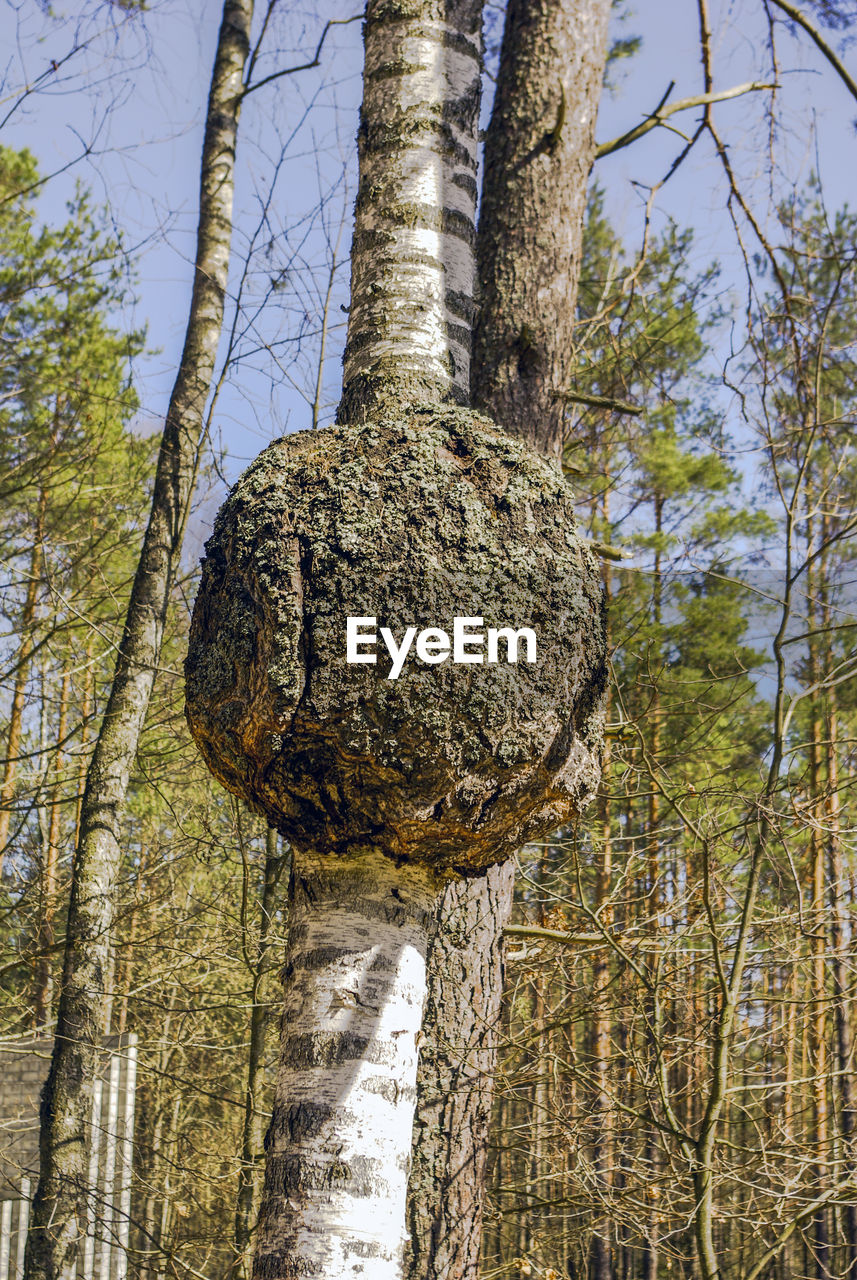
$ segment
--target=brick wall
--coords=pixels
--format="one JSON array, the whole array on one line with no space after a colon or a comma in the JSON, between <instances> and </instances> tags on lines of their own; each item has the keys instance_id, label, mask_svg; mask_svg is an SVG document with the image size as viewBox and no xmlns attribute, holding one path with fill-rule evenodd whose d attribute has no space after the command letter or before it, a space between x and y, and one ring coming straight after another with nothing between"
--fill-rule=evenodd
<instances>
[{"instance_id":1,"label":"brick wall","mask_svg":"<svg viewBox=\"0 0 857 1280\"><path fill-rule=\"evenodd\" d=\"M85 1238L81 1240L77 1266L77 1280L126 1280L136 1066L136 1035L105 1037L100 1048L88 1137L90 1222ZM29 1199L38 1180L38 1137L40 1092L48 1072L53 1042L48 1039L0 1040L0 1280L20 1280Z\"/></svg>"}]
</instances>

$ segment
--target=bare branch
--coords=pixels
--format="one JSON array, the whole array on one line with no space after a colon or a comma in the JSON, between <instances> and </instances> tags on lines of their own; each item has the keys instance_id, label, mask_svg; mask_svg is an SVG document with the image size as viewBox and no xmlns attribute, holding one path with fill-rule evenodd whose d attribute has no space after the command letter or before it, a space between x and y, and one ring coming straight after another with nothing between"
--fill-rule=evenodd
<instances>
[{"instance_id":1,"label":"bare branch","mask_svg":"<svg viewBox=\"0 0 857 1280\"><path fill-rule=\"evenodd\" d=\"M594 157L599 159L631 144L655 128L664 126L667 119L678 112L736 98L750 93L778 88L774 83L754 82L745 83L723 91L705 93L680 100L667 107L661 104L637 126L611 141L598 145Z\"/></svg>"},{"instance_id":2,"label":"bare branch","mask_svg":"<svg viewBox=\"0 0 857 1280\"><path fill-rule=\"evenodd\" d=\"M644 407L622 400L591 393L582 393L571 391L560 391L555 393L556 398L570 402L598 408L603 408L617 413L638 416L644 413Z\"/></svg>"},{"instance_id":3,"label":"bare branch","mask_svg":"<svg viewBox=\"0 0 857 1280\"><path fill-rule=\"evenodd\" d=\"M312 60L308 62L274 72L254 83L245 85L241 95L242 100L252 92L278 79L306 70L320 66L320 58L327 35L332 26L347 25L363 19L364 13L362 12L343 19L329 19L323 29Z\"/></svg>"},{"instance_id":4,"label":"bare branch","mask_svg":"<svg viewBox=\"0 0 857 1280\"><path fill-rule=\"evenodd\" d=\"M857 100L857 82L848 71L835 52L808 19L793 5L786 0L771 0L771 2L807 33L828 62L834 69L853 97Z\"/></svg>"}]
</instances>

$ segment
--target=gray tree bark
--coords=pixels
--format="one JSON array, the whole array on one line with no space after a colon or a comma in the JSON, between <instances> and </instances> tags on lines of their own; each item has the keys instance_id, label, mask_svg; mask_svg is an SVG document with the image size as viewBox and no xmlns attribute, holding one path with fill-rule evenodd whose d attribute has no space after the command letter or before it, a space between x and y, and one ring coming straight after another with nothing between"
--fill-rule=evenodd
<instances>
[{"instance_id":1,"label":"gray tree bark","mask_svg":"<svg viewBox=\"0 0 857 1280\"><path fill-rule=\"evenodd\" d=\"M86 1223L87 1139L97 1043L102 1027L110 937L114 914L114 889L121 856L121 818L131 770L157 670L167 610L197 471L203 421L221 330L230 251L235 148L253 5L252 0L225 0L211 83L201 164L200 207L193 291L183 351L167 414L157 466L150 517L131 594L108 703L86 777L74 865L61 990L53 1055L41 1102L40 1177L33 1207L25 1264L26 1280L59 1280L70 1273Z\"/></svg>"},{"instance_id":2,"label":"gray tree bark","mask_svg":"<svg viewBox=\"0 0 857 1280\"><path fill-rule=\"evenodd\" d=\"M588 178L594 157L594 129L606 57L610 0L509 0L495 100L485 144L485 172L477 240L478 313L474 331L471 383L473 401L506 429L549 456L559 456L562 446L563 403L553 393L566 387L572 356L572 339ZM438 915L429 956L427 1010L418 1079L408 1221L411 1237L408 1280L476 1280L480 1250L484 1174L497 1048L495 1035L503 984L502 930L511 912L513 863L449 889ZM443 1131L437 1102L452 1079L456 1081L454 1145ZM468 1214L449 1197L460 1168L470 1171ZM481 920L486 924L471 935L441 927L450 916L454 921ZM472 1031L485 1028L477 1053L472 1054ZM467 973L479 976L474 982L460 980Z\"/></svg>"},{"instance_id":3,"label":"gray tree bark","mask_svg":"<svg viewBox=\"0 0 857 1280\"><path fill-rule=\"evenodd\" d=\"M411 1241L407 1272L412 1276L468 1277L477 1275L482 1225L482 1202L504 971L503 927L511 911L515 866L511 860L490 869L486 876L454 884L445 892L436 912L427 963L429 976L418 1076L418 1104L414 1122L411 1175L408 1190L408 1224Z\"/></svg>"},{"instance_id":4,"label":"gray tree bark","mask_svg":"<svg viewBox=\"0 0 857 1280\"><path fill-rule=\"evenodd\" d=\"M485 170L477 245L480 304L474 339L472 389L474 406L486 409L497 422L547 456L557 457L562 450L564 407L561 395L566 390L573 357L573 332L588 178L594 156L594 130L607 50L609 0L509 0L495 100L485 148Z\"/></svg>"},{"instance_id":5,"label":"gray tree bark","mask_svg":"<svg viewBox=\"0 0 857 1280\"><path fill-rule=\"evenodd\" d=\"M245 1091L245 1111L234 1228L234 1244L235 1260L229 1274L235 1279L249 1274L252 1260L248 1255L254 1227L257 1197L257 1171L261 1147L262 1136L260 1096L264 1088L264 1054L268 1010L261 1000L261 988L268 969L269 959L271 922L276 909L277 889L286 855L280 854L278 832L269 827L266 837L266 850L262 879L259 930L252 974L250 1033Z\"/></svg>"},{"instance_id":6,"label":"gray tree bark","mask_svg":"<svg viewBox=\"0 0 857 1280\"><path fill-rule=\"evenodd\" d=\"M416 864L401 868L369 848L338 856L293 852L280 1061L272 1117L266 1140L267 1162L253 1273L256 1280L289 1280L303 1275L335 1280L362 1274L374 1280L400 1280L408 1161L420 1027L425 993L425 955L428 921L440 888L433 872Z\"/></svg>"}]
</instances>

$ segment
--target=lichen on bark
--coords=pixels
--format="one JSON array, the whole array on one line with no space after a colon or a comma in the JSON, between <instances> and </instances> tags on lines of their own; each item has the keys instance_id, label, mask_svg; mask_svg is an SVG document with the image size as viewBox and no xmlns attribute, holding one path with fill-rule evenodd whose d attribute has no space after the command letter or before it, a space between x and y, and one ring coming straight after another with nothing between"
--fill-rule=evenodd
<instances>
[{"instance_id":1,"label":"lichen on bark","mask_svg":"<svg viewBox=\"0 0 857 1280\"><path fill-rule=\"evenodd\" d=\"M296 847L343 854L355 844L373 844L395 860L426 862L441 870L473 875L577 814L597 783L605 675L601 591L597 566L575 530L571 496L557 468L470 410L431 406L392 417L286 437L270 446L244 474L219 515L206 552L186 663L188 721L203 754L219 781L264 814ZM531 627L537 635L537 662L424 665L410 658L395 681L382 644L375 666L346 663L347 616L373 616L400 639L407 626L452 628L454 616L482 616L484 627Z\"/></svg>"}]
</instances>

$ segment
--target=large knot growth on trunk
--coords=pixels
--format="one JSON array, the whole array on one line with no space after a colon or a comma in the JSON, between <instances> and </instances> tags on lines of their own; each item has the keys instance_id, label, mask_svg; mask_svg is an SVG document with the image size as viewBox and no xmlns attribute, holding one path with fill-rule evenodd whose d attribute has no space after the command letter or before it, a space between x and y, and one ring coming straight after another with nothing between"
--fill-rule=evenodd
<instances>
[{"instance_id":1,"label":"large knot growth on trunk","mask_svg":"<svg viewBox=\"0 0 857 1280\"><path fill-rule=\"evenodd\" d=\"M556 467L472 411L432 407L355 425L298 433L273 442L244 473L219 513L205 556L185 667L189 726L210 768L227 789L245 799L296 846L330 853L370 843L394 859L427 862L441 870L475 874L577 815L599 779L605 669L602 593L597 565L575 530L572 497Z\"/></svg>"}]
</instances>

